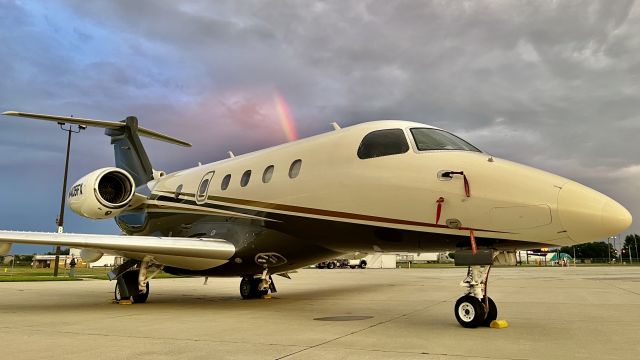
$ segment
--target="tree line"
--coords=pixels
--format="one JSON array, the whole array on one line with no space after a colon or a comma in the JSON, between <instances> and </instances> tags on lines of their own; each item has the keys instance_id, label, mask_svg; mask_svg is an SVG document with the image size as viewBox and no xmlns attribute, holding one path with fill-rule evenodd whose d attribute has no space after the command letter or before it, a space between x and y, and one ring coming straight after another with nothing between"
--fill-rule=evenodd
<instances>
[{"instance_id":1,"label":"tree line","mask_svg":"<svg viewBox=\"0 0 640 360\"><path fill-rule=\"evenodd\" d=\"M628 260L630 256L634 259L639 258L638 252L640 251L640 235L636 234L630 234L626 236L621 252L619 252L613 247L613 243L609 243L601 241L562 247L559 251L574 256L574 249L575 251L575 257L580 259L591 258L598 258L602 259L607 258L615 259L621 256L623 261Z\"/></svg>"}]
</instances>

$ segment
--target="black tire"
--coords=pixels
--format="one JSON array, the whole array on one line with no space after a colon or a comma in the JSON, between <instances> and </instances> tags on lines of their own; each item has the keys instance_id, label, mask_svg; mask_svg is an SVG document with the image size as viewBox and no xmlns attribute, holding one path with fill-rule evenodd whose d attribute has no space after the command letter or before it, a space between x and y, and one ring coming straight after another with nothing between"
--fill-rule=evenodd
<instances>
[{"instance_id":1,"label":"black tire","mask_svg":"<svg viewBox=\"0 0 640 360\"><path fill-rule=\"evenodd\" d=\"M137 286L138 272L136 271L127 271L121 275L121 279L117 279L114 291L114 298L116 301L127 300L131 300L131 296L127 297L122 297L120 289L120 281L123 280L127 289L126 293L132 294L131 290L134 286L137 290Z\"/></svg>"},{"instance_id":2,"label":"black tire","mask_svg":"<svg viewBox=\"0 0 640 360\"><path fill-rule=\"evenodd\" d=\"M120 292L119 286L117 280L116 283L114 290L114 297L115 301L121 301L122 299ZM130 300L130 299L131 298L127 299ZM126 298L125 300L127 300Z\"/></svg>"},{"instance_id":3,"label":"black tire","mask_svg":"<svg viewBox=\"0 0 640 360\"><path fill-rule=\"evenodd\" d=\"M140 303L138 304L144 303L146 302L149 296L150 287L149 282L150 281L147 281L146 286L146 292L142 293L138 293L137 295L133 295L131 298L133 303Z\"/></svg>"},{"instance_id":4,"label":"black tire","mask_svg":"<svg viewBox=\"0 0 640 360\"><path fill-rule=\"evenodd\" d=\"M486 317L482 324L484 326L489 327L492 321L496 320L497 318L498 313L497 311L497 307L494 301L489 297L488 298L488 308Z\"/></svg>"},{"instance_id":5,"label":"black tire","mask_svg":"<svg viewBox=\"0 0 640 360\"><path fill-rule=\"evenodd\" d=\"M478 298L466 294L457 300L454 308L454 312L456 319L460 324L462 326L466 328L475 328L481 325L486 317L484 306Z\"/></svg>"},{"instance_id":6,"label":"black tire","mask_svg":"<svg viewBox=\"0 0 640 360\"><path fill-rule=\"evenodd\" d=\"M114 290L114 299L117 301L126 300L130 300L134 303L145 303L147 300L149 295L149 291L150 287L149 282L147 282L146 287L146 292L144 293L139 293L136 295L131 296L127 299L123 299L121 296L119 286L117 281ZM132 278L131 275L130 278Z\"/></svg>"},{"instance_id":7,"label":"black tire","mask_svg":"<svg viewBox=\"0 0 640 360\"><path fill-rule=\"evenodd\" d=\"M362 260L359 265L359 266L361 269L365 269L367 266L367 262L364 260Z\"/></svg>"},{"instance_id":8,"label":"black tire","mask_svg":"<svg viewBox=\"0 0 640 360\"><path fill-rule=\"evenodd\" d=\"M262 281L263 280L259 278L255 278L251 276L246 276L242 278L240 285L240 293L243 299L254 299L268 294L269 290L268 288L259 291L259 287Z\"/></svg>"},{"instance_id":9,"label":"black tire","mask_svg":"<svg viewBox=\"0 0 640 360\"><path fill-rule=\"evenodd\" d=\"M255 298L255 292L253 288L253 284L254 282L252 277L244 276L246 277L243 277L240 283L240 293L242 298L245 299L250 299Z\"/></svg>"},{"instance_id":10,"label":"black tire","mask_svg":"<svg viewBox=\"0 0 640 360\"><path fill-rule=\"evenodd\" d=\"M327 263L327 269L334 269L336 267L336 263L332 262L328 262L330 263Z\"/></svg>"}]
</instances>

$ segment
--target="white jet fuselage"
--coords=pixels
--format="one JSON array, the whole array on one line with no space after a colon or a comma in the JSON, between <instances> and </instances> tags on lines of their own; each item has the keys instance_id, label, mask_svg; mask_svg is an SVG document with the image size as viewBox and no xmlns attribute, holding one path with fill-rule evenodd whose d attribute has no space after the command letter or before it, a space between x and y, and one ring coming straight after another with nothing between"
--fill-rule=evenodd
<instances>
[{"instance_id":1,"label":"white jet fuselage","mask_svg":"<svg viewBox=\"0 0 640 360\"><path fill-rule=\"evenodd\" d=\"M474 151L442 150L419 151L410 131L414 128L426 128L424 124L401 121L378 121L358 125L275 147L170 174L151 184L152 194L193 202L193 209L201 208L218 209L258 216L269 222L273 214L290 215L288 219L307 218L329 220L325 223L350 223L392 229L467 237L471 229L478 238L502 239L512 241L492 243L499 248L531 247L531 243L550 245L567 245L600 239L614 233L630 219L628 212L610 198L567 179L550 173ZM361 159L357 155L362 139L370 132L384 129L402 129L410 147L408 151L399 154ZM362 242L354 239L353 246L346 242L338 250L395 250L393 241L386 242L371 238L369 248L361 248ZM439 177L445 171L463 171L468 180L470 196L466 196L463 176ZM289 173L295 160L301 160L299 174L292 179ZM437 199L443 198L440 221L436 224ZM204 192L197 190L206 174L210 184ZM273 165L273 174L268 182L263 181L263 175ZM420 249L435 249L442 244L436 241L432 248L423 241ZM458 228L447 227L447 220L457 219ZM224 179L230 175L231 180L226 190L221 188ZM245 185L241 178L248 171L252 171ZM449 244L448 249L453 250L460 244L456 241Z\"/></svg>"}]
</instances>

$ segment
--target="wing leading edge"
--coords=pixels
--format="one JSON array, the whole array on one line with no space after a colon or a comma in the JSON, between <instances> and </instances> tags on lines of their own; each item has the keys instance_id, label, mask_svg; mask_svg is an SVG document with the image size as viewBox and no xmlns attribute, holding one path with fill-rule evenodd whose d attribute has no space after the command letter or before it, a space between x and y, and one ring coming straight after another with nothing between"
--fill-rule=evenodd
<instances>
[{"instance_id":1,"label":"wing leading edge","mask_svg":"<svg viewBox=\"0 0 640 360\"><path fill-rule=\"evenodd\" d=\"M226 263L235 253L235 246L226 240L219 239L166 237L109 235L35 232L4 231L0 230L0 243L12 243L42 245L57 245L85 249L93 249L116 254L139 260L150 257L159 263L194 270L201 270L217 266Z\"/></svg>"}]
</instances>

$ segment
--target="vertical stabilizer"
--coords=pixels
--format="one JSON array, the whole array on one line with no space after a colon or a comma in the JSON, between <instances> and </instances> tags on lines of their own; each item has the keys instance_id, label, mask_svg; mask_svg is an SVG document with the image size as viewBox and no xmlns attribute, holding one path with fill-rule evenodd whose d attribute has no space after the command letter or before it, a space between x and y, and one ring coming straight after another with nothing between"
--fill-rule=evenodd
<instances>
[{"instance_id":1,"label":"vertical stabilizer","mask_svg":"<svg viewBox=\"0 0 640 360\"><path fill-rule=\"evenodd\" d=\"M128 116L123 122L126 126L116 129L106 129L105 134L111 137L111 143L114 147L115 161L115 166L128 172L134 178L136 188L153 180L153 170L149 159L138 134L138 119L133 116Z\"/></svg>"}]
</instances>

